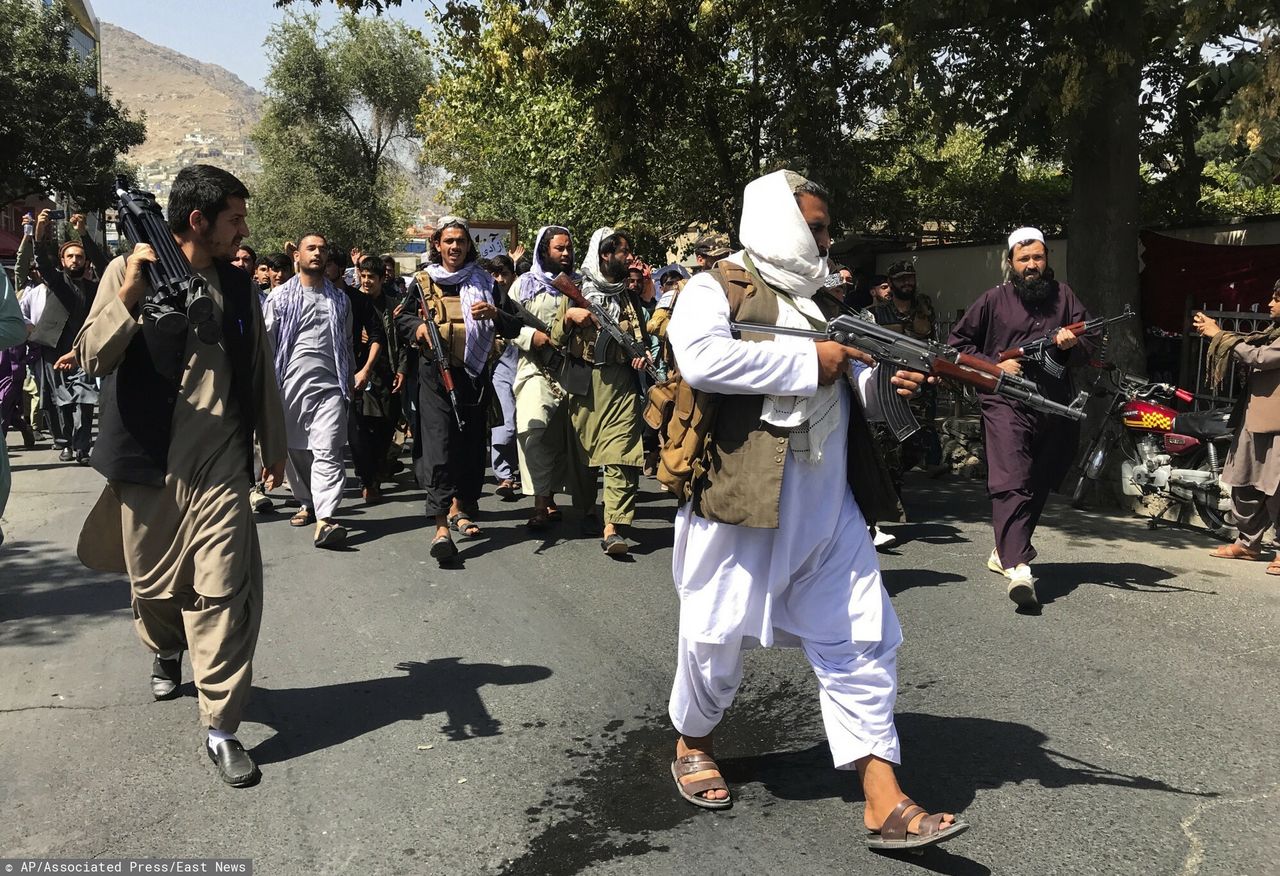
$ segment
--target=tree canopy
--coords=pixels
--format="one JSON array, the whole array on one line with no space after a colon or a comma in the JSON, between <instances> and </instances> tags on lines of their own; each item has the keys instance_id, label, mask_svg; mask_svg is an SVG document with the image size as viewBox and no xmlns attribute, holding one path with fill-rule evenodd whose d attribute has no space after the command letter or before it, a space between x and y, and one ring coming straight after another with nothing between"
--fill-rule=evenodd
<instances>
[{"instance_id":1,"label":"tree canopy","mask_svg":"<svg viewBox=\"0 0 1280 876\"><path fill-rule=\"evenodd\" d=\"M262 160L262 174L254 181L250 220L254 240L261 246L277 246L308 231L319 232L344 245L360 245L370 250L384 249L401 237L409 215L405 202L405 168L397 159L397 148L410 142L419 102L432 81L432 68L422 36L399 22L346 14L335 27L322 32L314 15L290 15L273 28L266 41L273 54L263 118L252 134Z\"/></svg>"},{"instance_id":2,"label":"tree canopy","mask_svg":"<svg viewBox=\"0 0 1280 876\"><path fill-rule=\"evenodd\" d=\"M98 83L96 58L83 58L73 45L74 21L64 4L33 4L24 0L0 0L0 144L0 204L38 194L64 193L87 210L103 206L110 201L112 174L119 156L145 140L144 118L134 117Z\"/></svg>"}]
</instances>

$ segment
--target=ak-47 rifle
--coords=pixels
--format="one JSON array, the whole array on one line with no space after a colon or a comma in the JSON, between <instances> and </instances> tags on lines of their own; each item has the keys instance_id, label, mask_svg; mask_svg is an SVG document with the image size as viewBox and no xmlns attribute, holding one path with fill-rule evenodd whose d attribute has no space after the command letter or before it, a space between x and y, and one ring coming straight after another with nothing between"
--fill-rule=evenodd
<instances>
[{"instance_id":1,"label":"ak-47 rifle","mask_svg":"<svg viewBox=\"0 0 1280 876\"><path fill-rule=\"evenodd\" d=\"M1001 362L1013 359L1026 358L1036 360L1046 372L1054 377L1061 377L1065 370L1064 366L1046 355L1047 351L1056 344L1054 339L1059 329L1041 338L1022 346L1000 352L998 357ZM1112 317L1099 317L1062 326L1078 337L1095 332L1110 324L1124 320L1137 315L1127 305L1123 313Z\"/></svg>"},{"instance_id":2,"label":"ak-47 rifle","mask_svg":"<svg viewBox=\"0 0 1280 876\"><path fill-rule=\"evenodd\" d=\"M530 355L536 365L568 393L580 396L588 394L591 388L590 370L585 363L566 355L557 347L549 341L547 345L540 350L532 351ZM522 323L545 335L550 339L552 332L550 328L519 301L510 296L509 302Z\"/></svg>"},{"instance_id":3,"label":"ak-47 rifle","mask_svg":"<svg viewBox=\"0 0 1280 876\"><path fill-rule=\"evenodd\" d=\"M428 337L441 382L446 391L458 426L460 430L465 428L449 362L449 351L445 349L435 320L436 314L435 308L427 308L425 300L425 292L419 287L420 296L419 303L419 315L428 329Z\"/></svg>"},{"instance_id":4,"label":"ak-47 rifle","mask_svg":"<svg viewBox=\"0 0 1280 876\"><path fill-rule=\"evenodd\" d=\"M862 350L881 364L877 375L880 407L887 423L897 439L901 442L920 428L905 398L898 395L892 383L894 372L901 369L937 376L1021 402L1034 410L1080 420L1085 418L1084 406L1089 394L1084 392L1069 406L1044 398L1035 383L1023 377L1005 372L996 365L937 342L912 338L876 323L864 312L841 314L829 321L825 332L742 322L730 323L734 331L802 337L817 340L830 340Z\"/></svg>"},{"instance_id":5,"label":"ak-47 rifle","mask_svg":"<svg viewBox=\"0 0 1280 876\"><path fill-rule=\"evenodd\" d=\"M601 331L596 347L597 355L603 351L606 340L611 340L621 347L629 361L640 359L645 361L644 369L654 383L661 381L648 353L632 335L622 330L616 321L602 308L586 297L572 280L562 272L553 281L553 286L572 301L576 306L584 308L590 311Z\"/></svg>"}]
</instances>

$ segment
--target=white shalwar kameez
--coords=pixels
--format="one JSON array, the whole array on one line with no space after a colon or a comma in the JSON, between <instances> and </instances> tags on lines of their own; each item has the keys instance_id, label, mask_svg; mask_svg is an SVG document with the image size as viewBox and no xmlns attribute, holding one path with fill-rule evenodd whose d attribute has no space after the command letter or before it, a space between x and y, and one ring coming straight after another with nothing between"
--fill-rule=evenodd
<instances>
[{"instance_id":1,"label":"white shalwar kameez","mask_svg":"<svg viewBox=\"0 0 1280 876\"><path fill-rule=\"evenodd\" d=\"M348 434L346 401L340 384L339 367L334 358L330 313L331 303L319 289L303 285L299 330L281 387L282 400L284 404L288 449L287 472L290 489L303 507L311 509L318 520L331 518L339 506L346 480L343 453ZM268 331L274 314L270 306L266 312ZM349 321L344 338L350 335Z\"/></svg>"},{"instance_id":2,"label":"white shalwar kameez","mask_svg":"<svg viewBox=\"0 0 1280 876\"><path fill-rule=\"evenodd\" d=\"M839 425L826 436L818 463L789 454L784 464L778 529L752 528L709 521L694 514L687 502L676 518L672 573L681 602L678 665L668 712L679 733L696 738L710 734L733 699L741 680L743 648L776 646L802 647L819 681L821 711L835 767L848 770L869 754L897 764L901 758L893 714L896 693L896 651L901 641L901 629L884 587L867 525L847 483L846 449L851 382L840 380L838 396ZM818 391L817 347L809 340L789 338L754 344L731 337L728 303L716 279L704 273L686 285L667 333L684 379L696 389L720 393L811 397ZM873 389L872 370L858 364L854 377L864 397ZM868 411L879 408L874 398L867 398Z\"/></svg>"}]
</instances>

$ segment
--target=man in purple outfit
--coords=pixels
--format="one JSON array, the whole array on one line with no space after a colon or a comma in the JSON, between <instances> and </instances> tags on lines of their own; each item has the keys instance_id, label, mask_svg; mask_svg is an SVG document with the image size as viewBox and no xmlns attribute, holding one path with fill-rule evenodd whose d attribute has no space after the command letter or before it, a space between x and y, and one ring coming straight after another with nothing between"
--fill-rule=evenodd
<instances>
[{"instance_id":1,"label":"man in purple outfit","mask_svg":"<svg viewBox=\"0 0 1280 876\"><path fill-rule=\"evenodd\" d=\"M995 542L987 567L1008 579L1008 596L1022 609L1038 605L1030 563L1036 555L1031 539L1050 492L1057 489L1075 457L1079 434L1077 423L1031 410L1019 402L991 394L980 396ZM1046 398L1066 404L1072 399L1068 353L1079 341L1065 326L1088 319L1088 313L1068 285L1054 280L1042 232L1034 228L1020 228L1008 237L1006 282L985 292L954 326L947 342L963 352L996 362L1002 350L1019 347L1053 333L1054 344L1040 358L1012 359L998 364L1003 370L1033 378Z\"/></svg>"}]
</instances>

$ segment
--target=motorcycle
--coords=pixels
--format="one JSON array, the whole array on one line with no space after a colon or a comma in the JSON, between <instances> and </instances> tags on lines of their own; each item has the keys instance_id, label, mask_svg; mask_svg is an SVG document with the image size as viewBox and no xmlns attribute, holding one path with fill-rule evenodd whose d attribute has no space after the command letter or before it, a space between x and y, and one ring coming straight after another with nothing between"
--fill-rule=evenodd
<instances>
[{"instance_id":1,"label":"motorcycle","mask_svg":"<svg viewBox=\"0 0 1280 876\"><path fill-rule=\"evenodd\" d=\"M1223 539L1233 538L1236 530L1230 522L1230 492L1220 482L1222 467L1231 440L1230 407L1181 413L1171 406L1173 399L1189 404L1195 398L1190 392L1168 384L1148 382L1110 366L1095 385L1093 394L1112 396L1104 424L1091 441L1082 459L1082 473L1071 498L1072 507L1083 508L1089 485L1097 483L1116 453L1122 454L1119 471L1122 494L1170 499L1163 509L1147 520L1152 530L1170 509L1192 505L1209 532Z\"/></svg>"}]
</instances>

